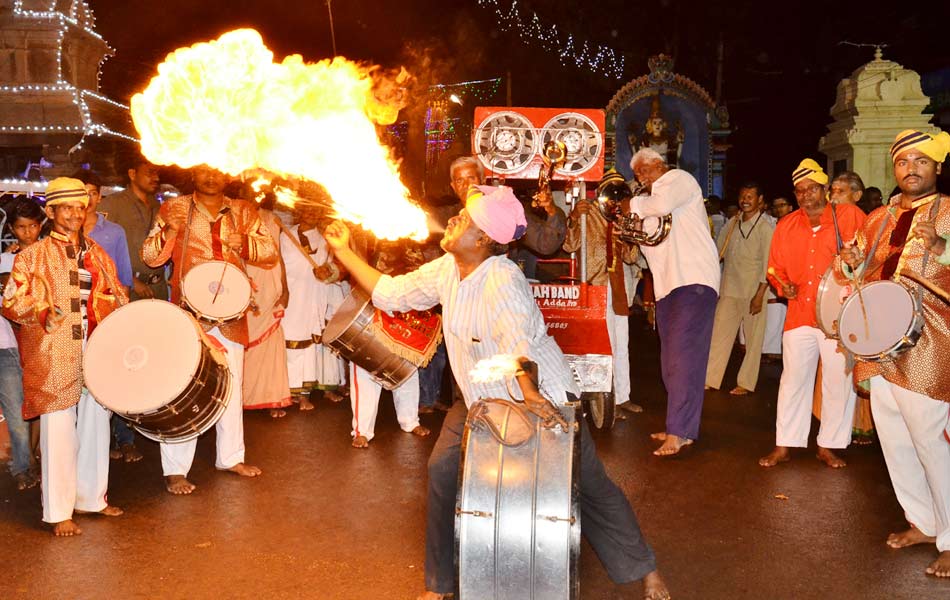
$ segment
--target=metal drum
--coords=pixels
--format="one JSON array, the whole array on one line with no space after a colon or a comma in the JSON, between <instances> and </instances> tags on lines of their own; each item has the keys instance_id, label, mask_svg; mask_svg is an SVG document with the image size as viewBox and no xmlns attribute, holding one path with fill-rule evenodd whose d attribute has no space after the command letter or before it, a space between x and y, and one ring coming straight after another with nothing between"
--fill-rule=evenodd
<instances>
[{"instance_id":1,"label":"metal drum","mask_svg":"<svg viewBox=\"0 0 950 600\"><path fill-rule=\"evenodd\" d=\"M840 344L862 361L877 362L892 360L902 352L916 345L924 327L924 316L918 299L902 284L889 280L873 281L861 288L861 294L853 294L847 299L842 307L839 325L841 333Z\"/></svg>"},{"instance_id":2,"label":"metal drum","mask_svg":"<svg viewBox=\"0 0 950 600\"><path fill-rule=\"evenodd\" d=\"M839 319L843 303L853 294L853 287L851 283L841 285L835 278L833 264L823 275L817 290L815 306L818 327L831 339L839 339Z\"/></svg>"},{"instance_id":3,"label":"metal drum","mask_svg":"<svg viewBox=\"0 0 950 600\"><path fill-rule=\"evenodd\" d=\"M455 530L460 600L573 600L579 597L579 580L577 576L580 536L580 510L578 500L580 465L580 425L574 406L559 406L569 426L566 434L560 427L544 429L538 417L511 401L490 399L474 403L470 409L461 445L460 484L456 508Z\"/></svg>"},{"instance_id":4,"label":"metal drum","mask_svg":"<svg viewBox=\"0 0 950 600\"><path fill-rule=\"evenodd\" d=\"M372 375L384 388L391 390L402 385L418 368L409 361L395 354L375 337L372 326L375 309L366 293L358 288L354 288L337 310L324 329L321 342L335 351L344 358L360 366Z\"/></svg>"},{"instance_id":5,"label":"metal drum","mask_svg":"<svg viewBox=\"0 0 950 600\"><path fill-rule=\"evenodd\" d=\"M241 318L247 310L251 301L251 285L249 279L236 265L223 261L209 261L194 266L185 274L181 286L181 295L184 302L197 318L207 322L217 324L231 321Z\"/></svg>"},{"instance_id":6,"label":"metal drum","mask_svg":"<svg viewBox=\"0 0 950 600\"><path fill-rule=\"evenodd\" d=\"M174 304L161 300L143 300L128 304L114 311L97 326L88 340L83 357L83 372L86 387L97 401L128 421L143 435L156 441L183 442L195 438L215 424L226 408L230 397L231 379L224 351L213 346L193 317Z\"/></svg>"}]
</instances>

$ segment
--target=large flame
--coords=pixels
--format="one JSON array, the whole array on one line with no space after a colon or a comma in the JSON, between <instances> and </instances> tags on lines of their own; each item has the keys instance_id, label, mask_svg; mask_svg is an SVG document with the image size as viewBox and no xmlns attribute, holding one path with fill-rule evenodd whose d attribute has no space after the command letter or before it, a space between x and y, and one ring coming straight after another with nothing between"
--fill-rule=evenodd
<instances>
[{"instance_id":1,"label":"large flame","mask_svg":"<svg viewBox=\"0 0 950 600\"><path fill-rule=\"evenodd\" d=\"M307 65L299 55L290 56L277 64L258 32L248 28L225 33L217 40L180 49L168 55L146 89L132 98L130 111L141 138L143 155L156 164L176 164L186 169L203 163L233 176L261 169L284 177L308 179L323 184L332 198L337 215L372 231L382 239L409 237L424 239L428 234L424 212L411 201L388 149L379 142L376 126L394 122L402 101L392 80L386 80L377 67L362 66L341 57Z\"/></svg>"}]
</instances>

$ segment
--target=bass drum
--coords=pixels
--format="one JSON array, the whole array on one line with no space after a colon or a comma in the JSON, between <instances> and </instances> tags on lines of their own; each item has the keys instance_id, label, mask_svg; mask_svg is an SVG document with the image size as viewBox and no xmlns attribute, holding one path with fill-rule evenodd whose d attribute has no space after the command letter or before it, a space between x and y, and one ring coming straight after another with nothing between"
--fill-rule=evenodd
<instances>
[{"instance_id":1,"label":"bass drum","mask_svg":"<svg viewBox=\"0 0 950 600\"><path fill-rule=\"evenodd\" d=\"M583 392L581 395L582 404L586 414L590 417L591 424L598 430L610 429L614 426L616 419L616 406L613 392Z\"/></svg>"},{"instance_id":2,"label":"bass drum","mask_svg":"<svg viewBox=\"0 0 950 600\"><path fill-rule=\"evenodd\" d=\"M375 337L372 326L375 309L366 293L358 288L354 288L337 310L324 329L321 342L335 351L344 358L360 366L368 372L387 390L395 389L411 377L417 367L409 361L395 354Z\"/></svg>"},{"instance_id":3,"label":"bass drum","mask_svg":"<svg viewBox=\"0 0 950 600\"><path fill-rule=\"evenodd\" d=\"M580 424L575 406L559 407L569 426L568 430L544 428L539 418L518 404L504 400L488 399L474 403L469 412L461 445L460 484L457 500L455 530L460 600L573 600L579 597L578 561L580 538L580 510L578 500L580 457Z\"/></svg>"},{"instance_id":4,"label":"bass drum","mask_svg":"<svg viewBox=\"0 0 950 600\"><path fill-rule=\"evenodd\" d=\"M89 337L83 357L83 371L86 387L98 402L128 421L144 436L159 442L185 442L197 437L217 422L227 406L230 396L231 378L224 352L213 345L192 316L172 303L161 300L142 300L122 306L104 319Z\"/></svg>"},{"instance_id":5,"label":"bass drum","mask_svg":"<svg viewBox=\"0 0 950 600\"><path fill-rule=\"evenodd\" d=\"M889 280L873 281L862 287L860 295L854 294L845 301L840 316L841 345L861 360L869 362L892 361L902 352L916 345L921 335L925 321L922 309L916 297L902 284Z\"/></svg>"}]
</instances>

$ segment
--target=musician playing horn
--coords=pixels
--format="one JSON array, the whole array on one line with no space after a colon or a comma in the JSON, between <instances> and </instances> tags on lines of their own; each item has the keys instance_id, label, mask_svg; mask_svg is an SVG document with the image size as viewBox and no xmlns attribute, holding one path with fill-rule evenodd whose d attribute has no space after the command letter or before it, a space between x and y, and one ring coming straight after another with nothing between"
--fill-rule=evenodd
<instances>
[{"instance_id":1,"label":"musician playing horn","mask_svg":"<svg viewBox=\"0 0 950 600\"><path fill-rule=\"evenodd\" d=\"M698 438L708 357L720 281L718 253L710 234L709 224L700 187L696 180L686 171L670 168L657 152L645 147L632 156L631 166L638 181L650 194L646 196L636 196L631 201L631 212L643 217L660 217L672 213L672 225L668 238L654 247L642 246L641 250L653 274L656 298L656 321L660 337L662 378L668 394L666 430L650 436L664 443L653 453L659 456L673 456Z\"/></svg>"},{"instance_id":2,"label":"musician playing horn","mask_svg":"<svg viewBox=\"0 0 950 600\"><path fill-rule=\"evenodd\" d=\"M276 264L278 255L276 243L260 220L256 207L250 202L225 197L224 190L228 180L223 173L204 165L193 169L194 194L169 199L162 205L152 229L141 250L142 260L154 269L173 260L171 302L180 303L182 299L181 285L183 277L192 267L211 260L226 261L244 272L244 264L266 267ZM247 318L243 317L220 325L201 322L205 331L225 348L232 381L228 406L216 425L216 468L233 472L246 477L255 477L261 473L259 468L244 463L242 385L244 349L248 342ZM186 442L160 445L163 472L167 490L175 495L189 494L196 488L187 478L197 445L197 438Z\"/></svg>"},{"instance_id":3,"label":"musician playing horn","mask_svg":"<svg viewBox=\"0 0 950 600\"><path fill-rule=\"evenodd\" d=\"M817 365L820 357L822 372L822 401L817 458L832 468L844 467L847 463L832 450L845 448L850 444L856 394L847 375L844 355L838 350L836 341L827 337L818 326L815 304L820 280L831 264L837 251L836 222L841 240L851 240L866 218L860 209L851 204L833 205L827 201L829 179L821 166L811 159L804 159L793 172L792 181L799 208L779 221L773 235L769 259L770 282L777 292L789 300L783 335L783 369L778 392L776 423L776 445L772 452L758 460L761 467L772 467L789 460L790 448L807 447L810 428Z\"/></svg>"},{"instance_id":4,"label":"musician playing horn","mask_svg":"<svg viewBox=\"0 0 950 600\"><path fill-rule=\"evenodd\" d=\"M870 379L872 411L894 490L910 525L906 531L889 535L886 542L893 549L919 544L935 544L940 556L926 568L926 574L950 578L950 445L946 436L950 395L950 376L945 366L950 347L950 308L938 297L921 289L916 282L903 278L913 294L920 294L925 324L917 343L890 361L856 363L855 380ZM900 194L891 198L887 205L874 210L858 234L856 243L843 249L836 270L847 278L859 277L866 282L899 278L903 270L925 277L944 289L950 289L950 254L947 242L950 230L950 198L937 192L937 177L950 150L950 136L945 132L935 136L914 130L900 132L890 150Z\"/></svg>"},{"instance_id":5,"label":"musician playing horn","mask_svg":"<svg viewBox=\"0 0 950 600\"><path fill-rule=\"evenodd\" d=\"M23 360L23 418L40 418L40 433L43 521L52 524L55 536L71 536L83 533L72 519L74 512L92 512L112 516L122 515L123 510L107 504L111 413L97 402L82 385L82 358L86 340L98 323L119 306L129 301L124 287L120 284L114 263L102 247L82 234L88 200L85 184L74 178L56 178L49 183L46 194L46 213L53 226L48 237L29 246L17 255L3 298L3 315L21 325L19 340Z\"/></svg>"},{"instance_id":6,"label":"musician playing horn","mask_svg":"<svg viewBox=\"0 0 950 600\"><path fill-rule=\"evenodd\" d=\"M454 527L461 439L469 405L481 398L508 397L504 382L474 383L468 374L479 360L502 354L526 357L538 365L541 386L554 403L560 404L580 394L563 354L548 333L527 281L518 267L504 256L508 244L522 235L527 224L522 206L508 187L476 186L471 192L465 209L451 219L440 246L448 253L405 275L393 277L382 274L362 261L349 247L349 230L340 221L330 225L324 236L356 283L372 293L373 304L385 311L423 310L441 302L449 361L466 402L455 404L447 415L429 461L425 576L427 589L420 600L444 600L455 590ZM586 425L582 420L580 496L584 531L613 581L626 585L642 579L646 598L656 600L670 597L657 571L653 552L642 537L636 517L621 490L607 476ZM513 393L524 398L526 407L544 419L564 421L527 375L519 376Z\"/></svg>"}]
</instances>

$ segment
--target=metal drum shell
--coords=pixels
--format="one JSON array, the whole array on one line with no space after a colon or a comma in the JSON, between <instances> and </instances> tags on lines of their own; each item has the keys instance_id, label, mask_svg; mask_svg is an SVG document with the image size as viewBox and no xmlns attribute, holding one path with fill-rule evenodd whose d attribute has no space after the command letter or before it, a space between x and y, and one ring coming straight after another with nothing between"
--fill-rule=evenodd
<instances>
[{"instance_id":1,"label":"metal drum shell","mask_svg":"<svg viewBox=\"0 0 950 600\"><path fill-rule=\"evenodd\" d=\"M354 288L337 310L324 329L321 342L335 351L344 358L360 366L368 372L387 390L393 390L408 380L417 369L411 362L393 353L374 336L372 326L375 310L368 295L358 288Z\"/></svg>"},{"instance_id":2,"label":"metal drum shell","mask_svg":"<svg viewBox=\"0 0 950 600\"><path fill-rule=\"evenodd\" d=\"M841 345L859 359L866 362L884 362L894 360L904 351L916 345L922 333L925 323L925 319L921 305L916 296L905 285L891 280L881 280L871 282L861 287L861 291L866 305L874 302L877 292L882 289L890 289L899 290L907 295L912 307L912 315L901 338L887 345L882 345L879 351L871 353L867 352L857 352L857 348L853 348L853 343L844 336L840 339ZM872 326L876 319L891 321L899 315L895 314L893 305L881 308L877 314L869 312L868 318ZM861 299L857 294L853 294L842 304L842 315L847 311L861 311L860 303Z\"/></svg>"},{"instance_id":3,"label":"metal drum shell","mask_svg":"<svg viewBox=\"0 0 950 600\"><path fill-rule=\"evenodd\" d=\"M503 447L485 430L474 430L467 425L462 437L455 528L455 544L460 600L576 600L579 596L578 566L581 534L579 495L580 469L580 413L573 405L559 407L569 425L569 432L543 428L539 419L529 412L535 435L520 448ZM502 431L510 432L512 415L509 411ZM495 405L493 411L506 410L500 405ZM477 477L478 472L490 477Z\"/></svg>"}]
</instances>

